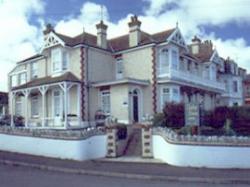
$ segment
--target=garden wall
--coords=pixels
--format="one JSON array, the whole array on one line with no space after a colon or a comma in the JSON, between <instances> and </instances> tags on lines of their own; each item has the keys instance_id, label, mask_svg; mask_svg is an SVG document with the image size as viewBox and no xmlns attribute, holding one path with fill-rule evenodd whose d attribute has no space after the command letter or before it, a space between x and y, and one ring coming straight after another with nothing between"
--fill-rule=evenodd
<instances>
[{"instance_id":1,"label":"garden wall","mask_svg":"<svg viewBox=\"0 0 250 187\"><path fill-rule=\"evenodd\" d=\"M169 130L159 129L154 129L153 138L153 152L154 158L159 159L167 163L175 166L190 167L196 167L219 168L250 168L250 139L247 137L212 137L190 136L176 135L173 131Z\"/></svg>"},{"instance_id":2,"label":"garden wall","mask_svg":"<svg viewBox=\"0 0 250 187\"><path fill-rule=\"evenodd\" d=\"M105 157L106 153L106 143L107 139L105 133L94 129L84 132L79 132L71 131L65 132L61 131L39 131L8 129L0 129L0 150L27 154L64 159L81 160L79 161L85 160ZM33 133L33 136L29 135Z\"/></svg>"}]
</instances>

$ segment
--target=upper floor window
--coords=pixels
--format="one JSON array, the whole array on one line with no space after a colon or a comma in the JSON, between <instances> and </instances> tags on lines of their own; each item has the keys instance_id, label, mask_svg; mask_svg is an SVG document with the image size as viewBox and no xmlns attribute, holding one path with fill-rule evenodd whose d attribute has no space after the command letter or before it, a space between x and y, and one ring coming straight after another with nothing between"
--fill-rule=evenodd
<instances>
[{"instance_id":1,"label":"upper floor window","mask_svg":"<svg viewBox=\"0 0 250 187\"><path fill-rule=\"evenodd\" d=\"M31 79L37 78L38 76L38 67L37 62L33 62L32 64L31 62Z\"/></svg>"},{"instance_id":2,"label":"upper floor window","mask_svg":"<svg viewBox=\"0 0 250 187\"><path fill-rule=\"evenodd\" d=\"M65 70L69 69L68 68L68 55L67 51L63 50L59 48L55 48L57 49L52 49L51 54L52 71L53 72L55 73L58 72Z\"/></svg>"},{"instance_id":3,"label":"upper floor window","mask_svg":"<svg viewBox=\"0 0 250 187\"><path fill-rule=\"evenodd\" d=\"M116 61L116 78L119 79L123 78L123 59L121 58L117 58Z\"/></svg>"},{"instance_id":4,"label":"upper floor window","mask_svg":"<svg viewBox=\"0 0 250 187\"><path fill-rule=\"evenodd\" d=\"M101 92L101 107L102 111L106 114L110 114L110 110L111 106L110 101L110 91L108 90L104 90L102 91Z\"/></svg>"},{"instance_id":5,"label":"upper floor window","mask_svg":"<svg viewBox=\"0 0 250 187\"><path fill-rule=\"evenodd\" d=\"M20 73L19 76L19 82L20 86L21 84L25 84L26 82L26 73Z\"/></svg>"},{"instance_id":6,"label":"upper floor window","mask_svg":"<svg viewBox=\"0 0 250 187\"><path fill-rule=\"evenodd\" d=\"M169 65L169 54L168 49L162 49L160 53L159 68L159 73L160 75L168 73Z\"/></svg>"},{"instance_id":7,"label":"upper floor window","mask_svg":"<svg viewBox=\"0 0 250 187\"><path fill-rule=\"evenodd\" d=\"M179 57L178 59L178 54L176 50L172 50L171 54L172 56L172 68L174 69L178 69L178 61Z\"/></svg>"},{"instance_id":8,"label":"upper floor window","mask_svg":"<svg viewBox=\"0 0 250 187\"><path fill-rule=\"evenodd\" d=\"M16 75L12 75L11 78L11 86L14 87L18 85L18 78L17 80L18 76Z\"/></svg>"},{"instance_id":9,"label":"upper floor window","mask_svg":"<svg viewBox=\"0 0 250 187\"><path fill-rule=\"evenodd\" d=\"M233 90L235 93L238 92L238 82L237 81L233 81Z\"/></svg>"}]
</instances>

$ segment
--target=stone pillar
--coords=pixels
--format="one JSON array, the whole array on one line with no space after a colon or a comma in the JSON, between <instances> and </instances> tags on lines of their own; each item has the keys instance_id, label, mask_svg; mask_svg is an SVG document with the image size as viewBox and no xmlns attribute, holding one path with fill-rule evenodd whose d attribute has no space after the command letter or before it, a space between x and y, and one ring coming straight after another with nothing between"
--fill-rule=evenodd
<instances>
[{"instance_id":1,"label":"stone pillar","mask_svg":"<svg viewBox=\"0 0 250 187\"><path fill-rule=\"evenodd\" d=\"M116 150L117 150L116 143L116 134L117 130L116 127L112 126L113 127L107 127L107 152L106 157L110 158L114 158L117 157Z\"/></svg>"},{"instance_id":2,"label":"stone pillar","mask_svg":"<svg viewBox=\"0 0 250 187\"><path fill-rule=\"evenodd\" d=\"M11 92L10 104L11 106L11 127L14 127L15 126L14 122L15 106L14 108L16 97L15 99L16 95L14 92Z\"/></svg>"},{"instance_id":3,"label":"stone pillar","mask_svg":"<svg viewBox=\"0 0 250 187\"><path fill-rule=\"evenodd\" d=\"M147 158L151 158L153 157L152 146L152 128L151 124L146 124L148 125L143 125L142 128L142 134L141 132L142 140L142 157Z\"/></svg>"},{"instance_id":4,"label":"stone pillar","mask_svg":"<svg viewBox=\"0 0 250 187\"><path fill-rule=\"evenodd\" d=\"M64 118L65 122L64 120L65 124L65 128L68 128L68 115L67 117L68 113L68 91L67 84L65 81L64 86Z\"/></svg>"},{"instance_id":5,"label":"stone pillar","mask_svg":"<svg viewBox=\"0 0 250 187\"><path fill-rule=\"evenodd\" d=\"M27 90L24 92L25 100L25 126L27 129L28 125L28 102L29 90Z\"/></svg>"},{"instance_id":6,"label":"stone pillar","mask_svg":"<svg viewBox=\"0 0 250 187\"><path fill-rule=\"evenodd\" d=\"M80 84L78 84L77 87L77 110L78 124L80 127L81 123L81 118L82 120L81 113L81 105L80 107L81 101L81 91L80 87L81 89Z\"/></svg>"}]
</instances>

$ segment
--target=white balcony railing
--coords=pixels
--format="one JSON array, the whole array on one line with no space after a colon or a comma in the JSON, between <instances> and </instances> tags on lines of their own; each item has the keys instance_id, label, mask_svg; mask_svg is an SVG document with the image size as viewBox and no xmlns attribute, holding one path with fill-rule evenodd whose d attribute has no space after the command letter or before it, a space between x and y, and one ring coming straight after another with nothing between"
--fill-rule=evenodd
<instances>
[{"instance_id":1,"label":"white balcony railing","mask_svg":"<svg viewBox=\"0 0 250 187\"><path fill-rule=\"evenodd\" d=\"M179 70L171 69L170 70L170 71L164 75L165 76L170 78L171 79L183 80L183 81L196 84L203 86L208 87L215 89L218 89L222 91L225 91L225 84L217 81L218 80L212 80L206 79L196 74L192 74L192 73ZM159 76L159 77L163 77L164 76Z\"/></svg>"}]
</instances>

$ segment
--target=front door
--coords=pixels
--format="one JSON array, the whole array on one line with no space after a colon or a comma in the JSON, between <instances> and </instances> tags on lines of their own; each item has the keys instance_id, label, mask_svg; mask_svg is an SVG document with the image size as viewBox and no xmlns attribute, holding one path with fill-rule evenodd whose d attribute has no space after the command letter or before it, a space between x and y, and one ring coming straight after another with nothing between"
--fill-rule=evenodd
<instances>
[{"instance_id":1,"label":"front door","mask_svg":"<svg viewBox=\"0 0 250 187\"><path fill-rule=\"evenodd\" d=\"M132 102L133 100L133 106L132 110L133 120L134 122L138 122L139 120L139 101L138 96L139 98L138 92L139 91L135 90L133 92Z\"/></svg>"}]
</instances>

